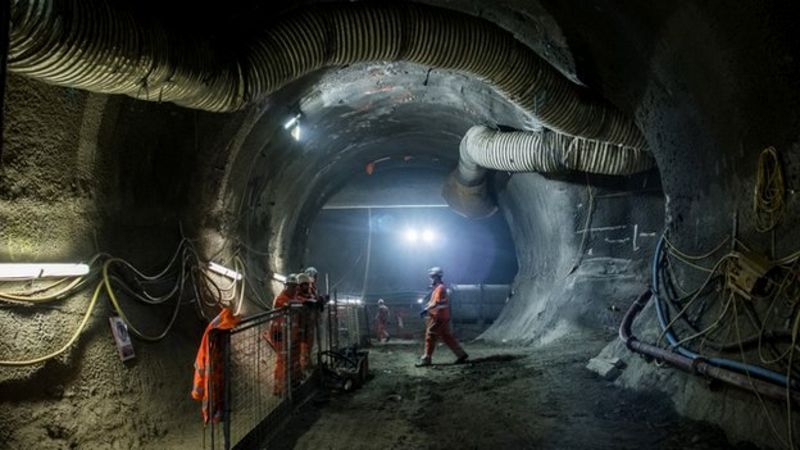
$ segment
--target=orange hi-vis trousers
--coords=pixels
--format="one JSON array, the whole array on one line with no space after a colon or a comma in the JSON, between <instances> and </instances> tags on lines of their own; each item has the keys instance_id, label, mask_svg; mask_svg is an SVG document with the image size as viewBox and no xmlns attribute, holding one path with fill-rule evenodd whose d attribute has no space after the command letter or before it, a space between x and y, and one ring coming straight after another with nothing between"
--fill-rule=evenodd
<instances>
[{"instance_id":1,"label":"orange hi-vis trousers","mask_svg":"<svg viewBox=\"0 0 800 450\"><path fill-rule=\"evenodd\" d=\"M291 341L290 343L284 338L285 328L283 324L283 319L278 319L272 323L268 332L268 336L265 336L276 353L275 364L273 371L273 394L277 396L281 396L285 394L287 382L287 362L291 364L289 375L293 386L297 385L302 379L302 373L300 363L300 349L299 334L296 330L296 326L291 328Z\"/></svg>"},{"instance_id":2,"label":"orange hi-vis trousers","mask_svg":"<svg viewBox=\"0 0 800 450\"><path fill-rule=\"evenodd\" d=\"M301 334L299 338L300 364L300 368L304 371L310 368L313 364L312 357L312 353L314 345L317 325L318 323L318 312L313 310L306 310L301 312L301 322L300 326Z\"/></svg>"},{"instance_id":3,"label":"orange hi-vis trousers","mask_svg":"<svg viewBox=\"0 0 800 450\"><path fill-rule=\"evenodd\" d=\"M453 335L450 329L450 320L437 319L429 315L426 318L425 357L430 358L434 352L438 339L441 339L453 352L458 358L466 354Z\"/></svg>"}]
</instances>

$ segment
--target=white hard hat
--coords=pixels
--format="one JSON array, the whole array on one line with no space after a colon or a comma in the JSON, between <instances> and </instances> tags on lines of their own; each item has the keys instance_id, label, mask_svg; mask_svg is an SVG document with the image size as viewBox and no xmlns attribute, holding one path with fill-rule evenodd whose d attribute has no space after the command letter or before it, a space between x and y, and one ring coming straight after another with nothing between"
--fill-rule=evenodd
<instances>
[{"instance_id":1,"label":"white hard hat","mask_svg":"<svg viewBox=\"0 0 800 450\"><path fill-rule=\"evenodd\" d=\"M380 298L382 299L378 299L377 303L379 304L377 305L383 305L384 303L384 299Z\"/></svg>"},{"instance_id":2,"label":"white hard hat","mask_svg":"<svg viewBox=\"0 0 800 450\"><path fill-rule=\"evenodd\" d=\"M296 278L297 280L297 284L305 284L303 283L309 284L312 282L311 277L305 273L299 273L301 274L297 274Z\"/></svg>"},{"instance_id":3,"label":"white hard hat","mask_svg":"<svg viewBox=\"0 0 800 450\"><path fill-rule=\"evenodd\" d=\"M297 274L288 274L284 283L286 285L297 285L298 283L298 278Z\"/></svg>"},{"instance_id":4,"label":"white hard hat","mask_svg":"<svg viewBox=\"0 0 800 450\"><path fill-rule=\"evenodd\" d=\"M428 271L428 276L431 277L441 277L443 276L443 272L442 268L438 266L433 266L435 267L431 267Z\"/></svg>"},{"instance_id":5,"label":"white hard hat","mask_svg":"<svg viewBox=\"0 0 800 450\"><path fill-rule=\"evenodd\" d=\"M308 266L304 271L305 274L307 274L312 277L316 277L317 273L318 275L318 270L314 267L312 266Z\"/></svg>"}]
</instances>

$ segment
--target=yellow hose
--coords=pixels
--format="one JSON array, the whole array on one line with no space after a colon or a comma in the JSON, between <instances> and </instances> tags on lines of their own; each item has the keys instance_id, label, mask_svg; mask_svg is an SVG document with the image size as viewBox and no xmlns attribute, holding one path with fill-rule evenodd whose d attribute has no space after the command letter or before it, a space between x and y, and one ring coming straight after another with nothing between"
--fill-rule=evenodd
<instances>
[{"instance_id":1,"label":"yellow hose","mask_svg":"<svg viewBox=\"0 0 800 450\"><path fill-rule=\"evenodd\" d=\"M16 361L0 360L0 366L25 366L32 365L44 362L59 356L72 346L81 334L87 324L93 310L95 306L103 285L101 281L95 289L86 312L80 324L72 336L67 342L66 344L59 349L49 354L29 360Z\"/></svg>"},{"instance_id":2,"label":"yellow hose","mask_svg":"<svg viewBox=\"0 0 800 450\"><path fill-rule=\"evenodd\" d=\"M75 279L65 287L57 292L38 297L28 296L24 294L0 292L0 299L20 302L35 303L43 303L53 301L58 299L63 295L69 292L85 279L85 277L80 277ZM62 279L47 288L51 288L63 283L67 279Z\"/></svg>"},{"instance_id":3,"label":"yellow hose","mask_svg":"<svg viewBox=\"0 0 800 450\"><path fill-rule=\"evenodd\" d=\"M775 147L768 147L761 152L758 162L753 200L753 209L756 220L756 230L760 232L766 232L774 229L783 218L785 202L784 198L785 192L784 181L781 164Z\"/></svg>"}]
</instances>

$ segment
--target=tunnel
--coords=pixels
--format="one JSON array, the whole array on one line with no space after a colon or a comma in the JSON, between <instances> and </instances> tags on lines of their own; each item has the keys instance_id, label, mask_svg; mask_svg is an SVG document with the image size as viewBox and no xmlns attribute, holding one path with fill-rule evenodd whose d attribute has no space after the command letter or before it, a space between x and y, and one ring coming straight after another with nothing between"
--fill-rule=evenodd
<instances>
[{"instance_id":1,"label":"tunnel","mask_svg":"<svg viewBox=\"0 0 800 450\"><path fill-rule=\"evenodd\" d=\"M800 17L791 2L746 0L734 2L594 0L238 1L7 0L2 2L0 210L0 448L84 449L326 448L799 449L800 230L796 196L800 164L800 48L795 25Z\"/></svg>"}]
</instances>

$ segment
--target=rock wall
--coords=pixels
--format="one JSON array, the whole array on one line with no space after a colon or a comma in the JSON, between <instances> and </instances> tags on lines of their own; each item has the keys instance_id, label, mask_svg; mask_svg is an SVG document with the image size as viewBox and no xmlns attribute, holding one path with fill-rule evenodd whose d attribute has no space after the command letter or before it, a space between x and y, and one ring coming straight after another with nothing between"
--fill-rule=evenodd
<instances>
[{"instance_id":1,"label":"rock wall","mask_svg":"<svg viewBox=\"0 0 800 450\"><path fill-rule=\"evenodd\" d=\"M548 178L540 174L515 174L508 179L497 179L496 185L502 208L510 227L517 252L519 271L513 286L513 294L498 320L483 336L487 340L522 343L547 342L584 329L603 330L613 333L629 300L644 289L648 281L645 268L655 239L663 224L663 201L657 172L651 172L628 180L579 176Z\"/></svg>"},{"instance_id":2,"label":"rock wall","mask_svg":"<svg viewBox=\"0 0 800 450\"><path fill-rule=\"evenodd\" d=\"M146 272L160 271L180 241L179 220L191 196L196 149L205 137L195 121L218 120L166 105L152 104L52 87L11 75L7 85L2 176L0 182L0 250L3 261L86 261L97 252L107 252L127 259ZM23 448L35 443L37 448L143 448L200 447L203 438L198 405L189 398L194 355L204 324L191 305L183 305L176 325L164 341L153 345L135 341L136 359L123 365L117 354L107 318L114 312L103 295L78 343L61 356L47 362L23 368L0 367L0 440L3 448ZM40 356L60 347L73 334L87 306L94 283L76 296L39 306L1 304L0 315L0 360L17 360ZM135 323L149 332L158 332L166 325L171 307L148 307L124 299L122 305Z\"/></svg>"}]
</instances>

